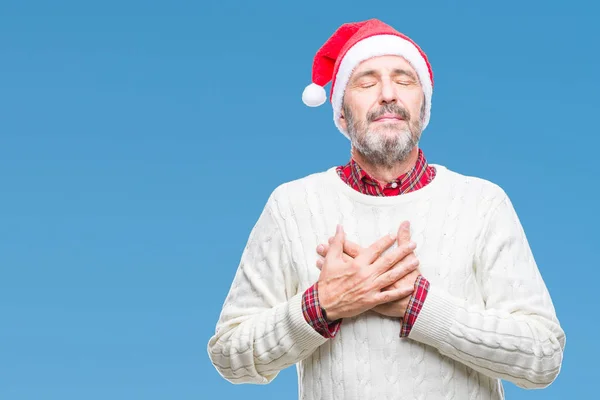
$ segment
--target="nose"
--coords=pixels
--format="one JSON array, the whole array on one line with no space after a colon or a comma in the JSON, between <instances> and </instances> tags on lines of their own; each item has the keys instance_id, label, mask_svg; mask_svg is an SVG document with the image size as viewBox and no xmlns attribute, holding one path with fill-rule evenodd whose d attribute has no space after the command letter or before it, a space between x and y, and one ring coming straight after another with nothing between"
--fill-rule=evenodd
<instances>
[{"instance_id":1,"label":"nose","mask_svg":"<svg viewBox=\"0 0 600 400\"><path fill-rule=\"evenodd\" d=\"M380 104L385 104L394 103L398 101L397 95L394 84L388 79L384 79L381 86L380 100Z\"/></svg>"}]
</instances>

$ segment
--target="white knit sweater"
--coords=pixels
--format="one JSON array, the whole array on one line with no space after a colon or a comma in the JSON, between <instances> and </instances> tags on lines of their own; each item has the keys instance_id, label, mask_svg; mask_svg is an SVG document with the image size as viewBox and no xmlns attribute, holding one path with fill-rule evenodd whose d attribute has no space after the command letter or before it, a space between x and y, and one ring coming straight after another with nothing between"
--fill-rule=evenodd
<instances>
[{"instance_id":1,"label":"white knit sweater","mask_svg":"<svg viewBox=\"0 0 600 400\"><path fill-rule=\"evenodd\" d=\"M524 232L510 200L500 187L483 179L461 175L442 166L433 164L437 171L435 179L422 189L395 197L375 197L361 194L342 182L334 168L283 184L272 193L250 236L208 349L210 359L220 374L231 383L268 384L283 369L296 364L299 378L299 398L308 400L473 399L504 399L501 378L524 388L543 388L552 383L560 371L566 337L558 322L550 296L534 260ZM409 220L421 272L431 284L427 299L408 338L399 338L400 324L398 319L384 317L371 311L343 320L340 332L332 339L324 339L304 320L301 301L303 292L318 280L316 246L334 235L336 224L341 223L349 240L366 247L386 233L395 232L403 220Z\"/></svg>"}]
</instances>

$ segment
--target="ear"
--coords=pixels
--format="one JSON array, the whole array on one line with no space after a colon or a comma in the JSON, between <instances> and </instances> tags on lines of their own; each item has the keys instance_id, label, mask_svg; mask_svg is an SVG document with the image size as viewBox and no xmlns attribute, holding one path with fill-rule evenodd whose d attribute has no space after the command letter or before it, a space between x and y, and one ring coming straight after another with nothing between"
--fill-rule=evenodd
<instances>
[{"instance_id":1,"label":"ear","mask_svg":"<svg viewBox=\"0 0 600 400\"><path fill-rule=\"evenodd\" d=\"M347 132L347 121L345 118L344 112L343 109L340 113L339 122L340 127L346 132Z\"/></svg>"},{"instance_id":2,"label":"ear","mask_svg":"<svg viewBox=\"0 0 600 400\"><path fill-rule=\"evenodd\" d=\"M421 102L420 115L420 119L422 123L424 120L426 109L426 101L424 91L423 93Z\"/></svg>"}]
</instances>

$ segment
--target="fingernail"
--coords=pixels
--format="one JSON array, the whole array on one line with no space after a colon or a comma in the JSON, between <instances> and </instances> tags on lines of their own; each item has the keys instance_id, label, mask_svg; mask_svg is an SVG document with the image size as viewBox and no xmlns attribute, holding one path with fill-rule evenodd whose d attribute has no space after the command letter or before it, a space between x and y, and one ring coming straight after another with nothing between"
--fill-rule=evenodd
<instances>
[{"instance_id":1,"label":"fingernail","mask_svg":"<svg viewBox=\"0 0 600 400\"><path fill-rule=\"evenodd\" d=\"M411 249L415 249L416 247L416 243L411 241L408 246L410 250Z\"/></svg>"},{"instance_id":2,"label":"fingernail","mask_svg":"<svg viewBox=\"0 0 600 400\"><path fill-rule=\"evenodd\" d=\"M410 229L409 228L409 223L408 221L404 221L401 225L401 229L406 230Z\"/></svg>"},{"instance_id":3,"label":"fingernail","mask_svg":"<svg viewBox=\"0 0 600 400\"><path fill-rule=\"evenodd\" d=\"M319 252L323 252L324 248L323 245L318 245L317 250Z\"/></svg>"},{"instance_id":4,"label":"fingernail","mask_svg":"<svg viewBox=\"0 0 600 400\"><path fill-rule=\"evenodd\" d=\"M341 226L339 223L336 227L336 233L340 233L341 231Z\"/></svg>"},{"instance_id":5,"label":"fingernail","mask_svg":"<svg viewBox=\"0 0 600 400\"><path fill-rule=\"evenodd\" d=\"M397 239L396 238L396 234L395 233L392 233L388 234L390 239L393 240Z\"/></svg>"}]
</instances>

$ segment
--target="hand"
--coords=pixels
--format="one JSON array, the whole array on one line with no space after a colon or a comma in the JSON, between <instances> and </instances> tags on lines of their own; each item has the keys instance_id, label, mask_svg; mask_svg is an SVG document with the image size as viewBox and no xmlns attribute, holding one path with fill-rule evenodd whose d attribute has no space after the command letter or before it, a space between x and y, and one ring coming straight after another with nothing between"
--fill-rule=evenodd
<instances>
[{"instance_id":1,"label":"hand","mask_svg":"<svg viewBox=\"0 0 600 400\"><path fill-rule=\"evenodd\" d=\"M326 256L324 258L318 282L318 295L321 306L325 309L328 319L332 321L342 318L351 317L380 305L401 299L412 293L413 287L408 293L404 286L384 291L382 289L388 287L407 274L415 270L417 266L409 259L403 261L416 247L413 242L408 242L382 255L396 240L396 235L386 235L358 254L355 258L349 259L344 257L345 234L339 225L335 236L328 247Z\"/></svg>"},{"instance_id":2,"label":"hand","mask_svg":"<svg viewBox=\"0 0 600 400\"><path fill-rule=\"evenodd\" d=\"M409 258L411 263L414 263L417 267L413 270L389 286L382 289L384 291L396 289L410 292L406 297L376 306L372 310L385 316L403 318L411 296L414 290L414 285L416 280L420 274L418 267L419 262L414 253L412 252L405 258ZM347 240L344 242L344 251L343 258L347 261L357 257L364 249L358 245ZM410 225L407 220L400 225L398 233L398 247L410 242ZM324 257L327 255L329 246L325 244L317 246L317 253ZM323 259L317 259L317 267L322 269ZM333 238L329 238L330 244Z\"/></svg>"},{"instance_id":3,"label":"hand","mask_svg":"<svg viewBox=\"0 0 600 400\"><path fill-rule=\"evenodd\" d=\"M406 275L384 290L403 288L410 290L410 294L404 298L377 306L372 310L386 316L393 317L403 318L406 312L410 298L414 291L414 287L416 280L420 274L420 272L418 268L419 262L414 253L414 251L406 257L412 257L417 266L415 270ZM397 240L399 245L410 242L411 238L410 233L410 224L408 221L404 221L399 228Z\"/></svg>"}]
</instances>

